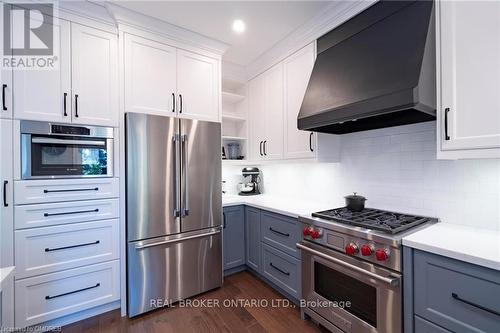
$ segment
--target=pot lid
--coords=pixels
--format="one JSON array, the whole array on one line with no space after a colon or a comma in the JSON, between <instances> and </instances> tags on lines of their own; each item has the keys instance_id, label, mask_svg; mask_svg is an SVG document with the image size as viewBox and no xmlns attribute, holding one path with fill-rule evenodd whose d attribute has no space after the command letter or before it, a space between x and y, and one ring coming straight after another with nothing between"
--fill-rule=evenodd
<instances>
[{"instance_id":1,"label":"pot lid","mask_svg":"<svg viewBox=\"0 0 500 333\"><path fill-rule=\"evenodd\" d=\"M357 196L357 192L353 192L353 194L345 196L344 198L348 199L363 200L367 200L364 196L358 195Z\"/></svg>"}]
</instances>

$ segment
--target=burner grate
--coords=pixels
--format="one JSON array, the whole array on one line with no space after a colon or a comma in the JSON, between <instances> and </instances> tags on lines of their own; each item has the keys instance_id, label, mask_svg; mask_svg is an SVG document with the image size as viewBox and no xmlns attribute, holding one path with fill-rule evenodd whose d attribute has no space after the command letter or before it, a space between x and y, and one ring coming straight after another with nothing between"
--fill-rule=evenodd
<instances>
[{"instance_id":1,"label":"burner grate","mask_svg":"<svg viewBox=\"0 0 500 333\"><path fill-rule=\"evenodd\" d=\"M340 208L313 213L312 216L347 224L382 231L393 234L398 233L426 222L436 221L438 220L434 218L405 214L375 209L367 208L359 212L353 212L344 207Z\"/></svg>"}]
</instances>

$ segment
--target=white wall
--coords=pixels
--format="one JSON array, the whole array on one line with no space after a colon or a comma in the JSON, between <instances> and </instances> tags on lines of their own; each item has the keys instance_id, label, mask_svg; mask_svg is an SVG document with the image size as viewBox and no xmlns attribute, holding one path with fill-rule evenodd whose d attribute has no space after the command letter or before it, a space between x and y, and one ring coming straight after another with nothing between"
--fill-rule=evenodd
<instances>
[{"instance_id":1,"label":"white wall","mask_svg":"<svg viewBox=\"0 0 500 333\"><path fill-rule=\"evenodd\" d=\"M268 164L260 166L264 176L265 194L331 203L333 208L343 204L343 196L354 191L368 197L367 206L403 212L435 216L446 222L478 226L500 230L500 160L436 160L436 145L435 122L424 123L348 134L341 136L341 163ZM241 167L224 167L222 176L237 182Z\"/></svg>"}]
</instances>

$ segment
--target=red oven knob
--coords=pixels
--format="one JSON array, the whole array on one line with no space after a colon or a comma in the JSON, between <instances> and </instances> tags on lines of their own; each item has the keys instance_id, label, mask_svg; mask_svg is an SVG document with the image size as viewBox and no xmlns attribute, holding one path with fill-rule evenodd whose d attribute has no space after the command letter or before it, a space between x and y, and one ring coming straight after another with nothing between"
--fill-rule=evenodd
<instances>
[{"instance_id":1,"label":"red oven knob","mask_svg":"<svg viewBox=\"0 0 500 333\"><path fill-rule=\"evenodd\" d=\"M357 253L358 253L358 248L357 244L356 244L352 242L345 247L345 253L349 255L353 255Z\"/></svg>"},{"instance_id":2,"label":"red oven knob","mask_svg":"<svg viewBox=\"0 0 500 333\"><path fill-rule=\"evenodd\" d=\"M306 236L306 237L311 235L311 231L312 231L310 227L305 227L303 230L303 235Z\"/></svg>"},{"instance_id":3,"label":"red oven knob","mask_svg":"<svg viewBox=\"0 0 500 333\"><path fill-rule=\"evenodd\" d=\"M371 256L373 254L374 250L374 249L373 245L367 244L363 244L365 245L361 246L361 254L364 256Z\"/></svg>"},{"instance_id":4,"label":"red oven knob","mask_svg":"<svg viewBox=\"0 0 500 333\"><path fill-rule=\"evenodd\" d=\"M320 231L316 230L312 230L310 234L312 235L310 236L314 239L317 239L321 237L322 235Z\"/></svg>"},{"instance_id":5,"label":"red oven knob","mask_svg":"<svg viewBox=\"0 0 500 333\"><path fill-rule=\"evenodd\" d=\"M390 257L390 253L388 249L378 249L375 253L376 259L379 261L385 261Z\"/></svg>"}]
</instances>

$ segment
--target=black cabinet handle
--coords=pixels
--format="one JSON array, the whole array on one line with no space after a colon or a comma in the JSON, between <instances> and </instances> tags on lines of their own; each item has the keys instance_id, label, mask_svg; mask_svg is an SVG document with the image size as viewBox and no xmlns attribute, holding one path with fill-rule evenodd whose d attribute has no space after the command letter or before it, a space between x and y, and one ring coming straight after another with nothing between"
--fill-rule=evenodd
<instances>
[{"instance_id":1,"label":"black cabinet handle","mask_svg":"<svg viewBox=\"0 0 500 333\"><path fill-rule=\"evenodd\" d=\"M267 141L266 139L263 143L263 152L264 156L267 156L266 149L266 145Z\"/></svg>"},{"instance_id":2,"label":"black cabinet handle","mask_svg":"<svg viewBox=\"0 0 500 333\"><path fill-rule=\"evenodd\" d=\"M66 215L77 214L86 213L95 212L99 212L99 209L95 209L91 210L75 211L70 212L52 213L44 213L45 218L46 217L55 216Z\"/></svg>"},{"instance_id":3,"label":"black cabinet handle","mask_svg":"<svg viewBox=\"0 0 500 333\"><path fill-rule=\"evenodd\" d=\"M45 252L50 252L55 251L68 249L80 247L92 245L96 245L100 243L100 242L98 239L97 241L88 243L84 243L75 245L68 246L55 248L45 248Z\"/></svg>"},{"instance_id":4,"label":"black cabinet handle","mask_svg":"<svg viewBox=\"0 0 500 333\"><path fill-rule=\"evenodd\" d=\"M450 108L445 108L445 125L444 123L445 129L445 140L450 140L450 136L448 134L448 114L450 110Z\"/></svg>"},{"instance_id":5,"label":"black cabinet handle","mask_svg":"<svg viewBox=\"0 0 500 333\"><path fill-rule=\"evenodd\" d=\"M271 261L270 266L273 268L283 274L289 276L290 274L290 273L285 271L281 269L276 266L275 266Z\"/></svg>"},{"instance_id":6,"label":"black cabinet handle","mask_svg":"<svg viewBox=\"0 0 500 333\"><path fill-rule=\"evenodd\" d=\"M6 100L6 92L7 84L3 84L2 87L2 107L3 111L7 111Z\"/></svg>"},{"instance_id":7,"label":"black cabinet handle","mask_svg":"<svg viewBox=\"0 0 500 333\"><path fill-rule=\"evenodd\" d=\"M63 96L63 110L64 112L63 114L66 118L67 114L67 93L64 93Z\"/></svg>"},{"instance_id":8,"label":"black cabinet handle","mask_svg":"<svg viewBox=\"0 0 500 333\"><path fill-rule=\"evenodd\" d=\"M182 94L179 94L179 104L180 102L179 109L179 113L182 113L183 109L183 103Z\"/></svg>"},{"instance_id":9,"label":"black cabinet handle","mask_svg":"<svg viewBox=\"0 0 500 333\"><path fill-rule=\"evenodd\" d=\"M93 188L83 189L73 189L55 190L45 190L42 192L47 193L64 192L69 192L86 191L97 191L100 189L97 187Z\"/></svg>"},{"instance_id":10,"label":"black cabinet handle","mask_svg":"<svg viewBox=\"0 0 500 333\"><path fill-rule=\"evenodd\" d=\"M79 117L78 112L78 99L79 95L77 94L75 94L75 117Z\"/></svg>"},{"instance_id":11,"label":"black cabinet handle","mask_svg":"<svg viewBox=\"0 0 500 333\"><path fill-rule=\"evenodd\" d=\"M172 93L172 112L175 113L175 108L176 102L175 95L176 94Z\"/></svg>"},{"instance_id":12,"label":"black cabinet handle","mask_svg":"<svg viewBox=\"0 0 500 333\"><path fill-rule=\"evenodd\" d=\"M223 228L225 229L227 225L226 222L226 216L224 212L223 213Z\"/></svg>"},{"instance_id":13,"label":"black cabinet handle","mask_svg":"<svg viewBox=\"0 0 500 333\"><path fill-rule=\"evenodd\" d=\"M3 203L4 207L8 207L7 198L7 194L6 194L8 182L6 179L3 183Z\"/></svg>"},{"instance_id":14,"label":"black cabinet handle","mask_svg":"<svg viewBox=\"0 0 500 333\"><path fill-rule=\"evenodd\" d=\"M259 143L260 147L259 148L260 150L260 155L263 156L262 149L262 147L263 141L260 141L260 145Z\"/></svg>"},{"instance_id":15,"label":"black cabinet handle","mask_svg":"<svg viewBox=\"0 0 500 333\"><path fill-rule=\"evenodd\" d=\"M46 297L45 295L45 299L48 300L64 296L80 292L96 288L100 286L100 283L96 283L96 285L80 289L64 293L52 296L47 295Z\"/></svg>"},{"instance_id":16,"label":"black cabinet handle","mask_svg":"<svg viewBox=\"0 0 500 333\"><path fill-rule=\"evenodd\" d=\"M497 316L500 316L500 312L487 308L483 306L464 299L460 297L455 293L452 293L452 297L456 300L469 305L487 312L493 314Z\"/></svg>"},{"instance_id":17,"label":"black cabinet handle","mask_svg":"<svg viewBox=\"0 0 500 333\"><path fill-rule=\"evenodd\" d=\"M314 150L312 144L313 131L312 133L311 131L309 138L309 147L311 152L315 151Z\"/></svg>"},{"instance_id":18,"label":"black cabinet handle","mask_svg":"<svg viewBox=\"0 0 500 333\"><path fill-rule=\"evenodd\" d=\"M284 233L274 229L271 227L269 227L269 230L277 234L287 237L291 236L290 235L289 233Z\"/></svg>"}]
</instances>

